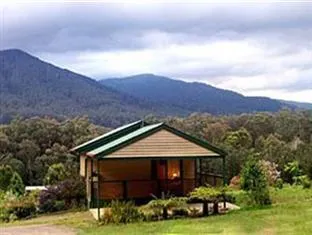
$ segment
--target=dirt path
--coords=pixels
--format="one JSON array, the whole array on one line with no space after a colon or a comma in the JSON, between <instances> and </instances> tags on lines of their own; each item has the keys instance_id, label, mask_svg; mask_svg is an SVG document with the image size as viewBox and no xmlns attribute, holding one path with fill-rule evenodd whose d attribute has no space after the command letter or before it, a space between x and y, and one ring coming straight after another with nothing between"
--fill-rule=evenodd
<instances>
[{"instance_id":1,"label":"dirt path","mask_svg":"<svg viewBox=\"0 0 312 235\"><path fill-rule=\"evenodd\" d=\"M53 225L21 225L23 226L6 227L0 228L0 234L3 235L52 235L56 235L54 234L61 235L75 235L76 231L74 229L63 226Z\"/></svg>"}]
</instances>

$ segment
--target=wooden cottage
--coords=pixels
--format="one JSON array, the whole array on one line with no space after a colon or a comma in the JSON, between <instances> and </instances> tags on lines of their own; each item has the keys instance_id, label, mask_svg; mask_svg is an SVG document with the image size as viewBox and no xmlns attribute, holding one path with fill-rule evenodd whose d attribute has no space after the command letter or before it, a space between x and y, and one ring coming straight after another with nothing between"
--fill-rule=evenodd
<instances>
[{"instance_id":1,"label":"wooden cottage","mask_svg":"<svg viewBox=\"0 0 312 235\"><path fill-rule=\"evenodd\" d=\"M211 177L209 184L223 184L224 176L211 174L205 177L205 182L201 168L202 159L222 159L224 169L224 163L225 153L220 149L171 127L163 123L153 124L148 124L143 121L138 121L118 128L78 146L71 150L80 156L80 174L86 179L87 197L90 207L98 207L103 201L117 199L147 200L152 198L151 195L161 196L162 192L180 196L186 195L196 187L207 182L207 178Z\"/></svg>"}]
</instances>

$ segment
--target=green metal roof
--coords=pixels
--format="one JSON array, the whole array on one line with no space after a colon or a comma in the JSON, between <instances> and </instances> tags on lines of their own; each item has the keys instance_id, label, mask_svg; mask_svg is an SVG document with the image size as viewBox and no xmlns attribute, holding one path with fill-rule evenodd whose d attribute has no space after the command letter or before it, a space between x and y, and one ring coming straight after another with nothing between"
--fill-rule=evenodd
<instances>
[{"instance_id":1,"label":"green metal roof","mask_svg":"<svg viewBox=\"0 0 312 235\"><path fill-rule=\"evenodd\" d=\"M90 151L106 144L118 138L134 131L147 124L144 121L140 120L135 122L122 126L102 135L84 143L78 146L71 149L72 152L82 153L85 152Z\"/></svg>"},{"instance_id":2,"label":"green metal roof","mask_svg":"<svg viewBox=\"0 0 312 235\"><path fill-rule=\"evenodd\" d=\"M205 141L196 138L167 125L163 123L154 124L150 125L140 120L118 128L98 137L84 143L70 150L79 154L85 154L90 157L103 158L109 154L115 151L139 140L143 138L156 132L161 129L164 129L187 140L214 152L216 156L225 156L228 154L221 149L214 146Z\"/></svg>"},{"instance_id":3,"label":"green metal roof","mask_svg":"<svg viewBox=\"0 0 312 235\"><path fill-rule=\"evenodd\" d=\"M88 152L87 155L92 156L100 156L106 154L109 150L113 150L114 148L123 144L125 144L132 141L134 139L147 133L149 133L153 130L155 130L164 124L162 123L157 123L159 124L147 125L149 126L144 126L137 130L119 138L112 141L100 147Z\"/></svg>"}]
</instances>

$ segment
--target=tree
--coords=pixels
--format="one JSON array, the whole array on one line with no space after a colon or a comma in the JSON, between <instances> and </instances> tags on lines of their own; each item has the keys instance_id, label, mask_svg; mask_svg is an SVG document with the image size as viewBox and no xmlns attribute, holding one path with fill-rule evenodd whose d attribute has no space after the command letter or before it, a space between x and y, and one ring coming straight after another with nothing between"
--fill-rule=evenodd
<instances>
[{"instance_id":1,"label":"tree","mask_svg":"<svg viewBox=\"0 0 312 235\"><path fill-rule=\"evenodd\" d=\"M7 191L10 184L10 181L14 173L14 172L10 166L6 165L0 165L0 190Z\"/></svg>"},{"instance_id":2,"label":"tree","mask_svg":"<svg viewBox=\"0 0 312 235\"><path fill-rule=\"evenodd\" d=\"M245 164L242 171L241 176L241 188L246 191L247 191L249 195L256 205L264 205L271 204L271 202L269 192L268 184L265 173L263 171L260 163L252 156L250 158Z\"/></svg>"},{"instance_id":3,"label":"tree","mask_svg":"<svg viewBox=\"0 0 312 235\"><path fill-rule=\"evenodd\" d=\"M46 185L53 185L58 183L66 179L67 175L67 173L65 167L62 163L57 163L59 164L54 164L50 166L46 175L44 179L45 186Z\"/></svg>"},{"instance_id":4,"label":"tree","mask_svg":"<svg viewBox=\"0 0 312 235\"><path fill-rule=\"evenodd\" d=\"M225 139L225 144L234 148L238 148L236 149L243 148L250 148L252 145L252 138L250 134L245 128L242 128L237 131L231 132L228 133Z\"/></svg>"},{"instance_id":5,"label":"tree","mask_svg":"<svg viewBox=\"0 0 312 235\"><path fill-rule=\"evenodd\" d=\"M14 172L10 180L10 183L8 189L10 191L15 195L19 196L24 194L25 192L25 187L22 180L20 176L17 172Z\"/></svg>"}]
</instances>

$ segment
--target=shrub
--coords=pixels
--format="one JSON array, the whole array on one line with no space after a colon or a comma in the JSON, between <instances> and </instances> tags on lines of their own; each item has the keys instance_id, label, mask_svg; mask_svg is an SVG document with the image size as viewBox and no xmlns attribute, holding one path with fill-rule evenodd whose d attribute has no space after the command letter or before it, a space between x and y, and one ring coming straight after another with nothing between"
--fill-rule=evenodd
<instances>
[{"instance_id":1,"label":"shrub","mask_svg":"<svg viewBox=\"0 0 312 235\"><path fill-rule=\"evenodd\" d=\"M304 189L312 187L311 186L311 182L308 176L306 175L302 175L300 176L294 177L294 181L296 185L302 185L302 186Z\"/></svg>"},{"instance_id":2,"label":"shrub","mask_svg":"<svg viewBox=\"0 0 312 235\"><path fill-rule=\"evenodd\" d=\"M167 219L168 217L168 211L169 209L178 208L186 208L187 206L186 204L187 198L181 197L171 197L173 198L165 199L158 199L152 200L145 206L149 209L153 211L154 215L160 217L161 215L163 219Z\"/></svg>"},{"instance_id":3,"label":"shrub","mask_svg":"<svg viewBox=\"0 0 312 235\"><path fill-rule=\"evenodd\" d=\"M7 191L8 187L10 183L10 179L12 178L14 172L10 166L6 165L0 165L0 190Z\"/></svg>"},{"instance_id":4,"label":"shrub","mask_svg":"<svg viewBox=\"0 0 312 235\"><path fill-rule=\"evenodd\" d=\"M277 180L280 179L281 172L277 170L278 166L278 165L273 162L268 161L264 160L260 160L260 162L259 163L265 175L269 185L272 186L274 186L275 185Z\"/></svg>"},{"instance_id":5,"label":"shrub","mask_svg":"<svg viewBox=\"0 0 312 235\"><path fill-rule=\"evenodd\" d=\"M172 216L175 217L181 217L188 216L189 213L187 209L185 208L173 208L172 211Z\"/></svg>"},{"instance_id":6,"label":"shrub","mask_svg":"<svg viewBox=\"0 0 312 235\"><path fill-rule=\"evenodd\" d=\"M39 199L39 207L41 212L51 212L69 209L74 207L83 205L85 197L85 186L83 180L72 179L68 179L61 182L57 185L51 186L44 190L40 192Z\"/></svg>"},{"instance_id":7,"label":"shrub","mask_svg":"<svg viewBox=\"0 0 312 235\"><path fill-rule=\"evenodd\" d=\"M276 180L274 187L280 189L284 188L283 187L283 180L280 178Z\"/></svg>"},{"instance_id":8,"label":"shrub","mask_svg":"<svg viewBox=\"0 0 312 235\"><path fill-rule=\"evenodd\" d=\"M257 206L258 205L266 205L271 204L271 201L269 193L268 183L265 175L259 162L252 158L248 160L243 168L241 175L241 188L248 192L251 198Z\"/></svg>"},{"instance_id":9,"label":"shrub","mask_svg":"<svg viewBox=\"0 0 312 235\"><path fill-rule=\"evenodd\" d=\"M62 163L57 163L59 164L54 164L49 167L48 170L47 174L45 175L44 182L45 185L53 185L57 184L62 181L66 179L67 175L65 167Z\"/></svg>"},{"instance_id":10,"label":"shrub","mask_svg":"<svg viewBox=\"0 0 312 235\"><path fill-rule=\"evenodd\" d=\"M236 189L240 189L240 176L235 176L230 180L230 184L229 187Z\"/></svg>"},{"instance_id":11,"label":"shrub","mask_svg":"<svg viewBox=\"0 0 312 235\"><path fill-rule=\"evenodd\" d=\"M221 188L210 187L200 186L202 187L195 188L190 194L190 200L198 200L203 202L203 215L206 216L208 215L208 202L210 202L214 203L213 209L213 213L215 214L218 213L218 202L225 198L225 189Z\"/></svg>"},{"instance_id":12,"label":"shrub","mask_svg":"<svg viewBox=\"0 0 312 235\"><path fill-rule=\"evenodd\" d=\"M112 201L111 206L111 210L105 210L102 220L105 223L115 223L115 224L136 222L142 220L143 220L144 216L143 215L134 204L132 201L124 202L126 201Z\"/></svg>"},{"instance_id":13,"label":"shrub","mask_svg":"<svg viewBox=\"0 0 312 235\"><path fill-rule=\"evenodd\" d=\"M295 183L296 177L301 176L302 174L302 170L300 168L299 163L298 161L294 161L292 162L288 162L284 167L284 177L286 182L291 184Z\"/></svg>"},{"instance_id":14,"label":"shrub","mask_svg":"<svg viewBox=\"0 0 312 235\"><path fill-rule=\"evenodd\" d=\"M0 220L5 221L7 222L12 220L30 217L36 213L36 202L33 197L27 196L17 196L11 193L7 193L5 197L0 206Z\"/></svg>"},{"instance_id":15,"label":"shrub","mask_svg":"<svg viewBox=\"0 0 312 235\"><path fill-rule=\"evenodd\" d=\"M22 180L20 176L17 172L14 172L10 180L10 183L7 189L15 195L19 196L24 194L25 192L25 187Z\"/></svg>"}]
</instances>

